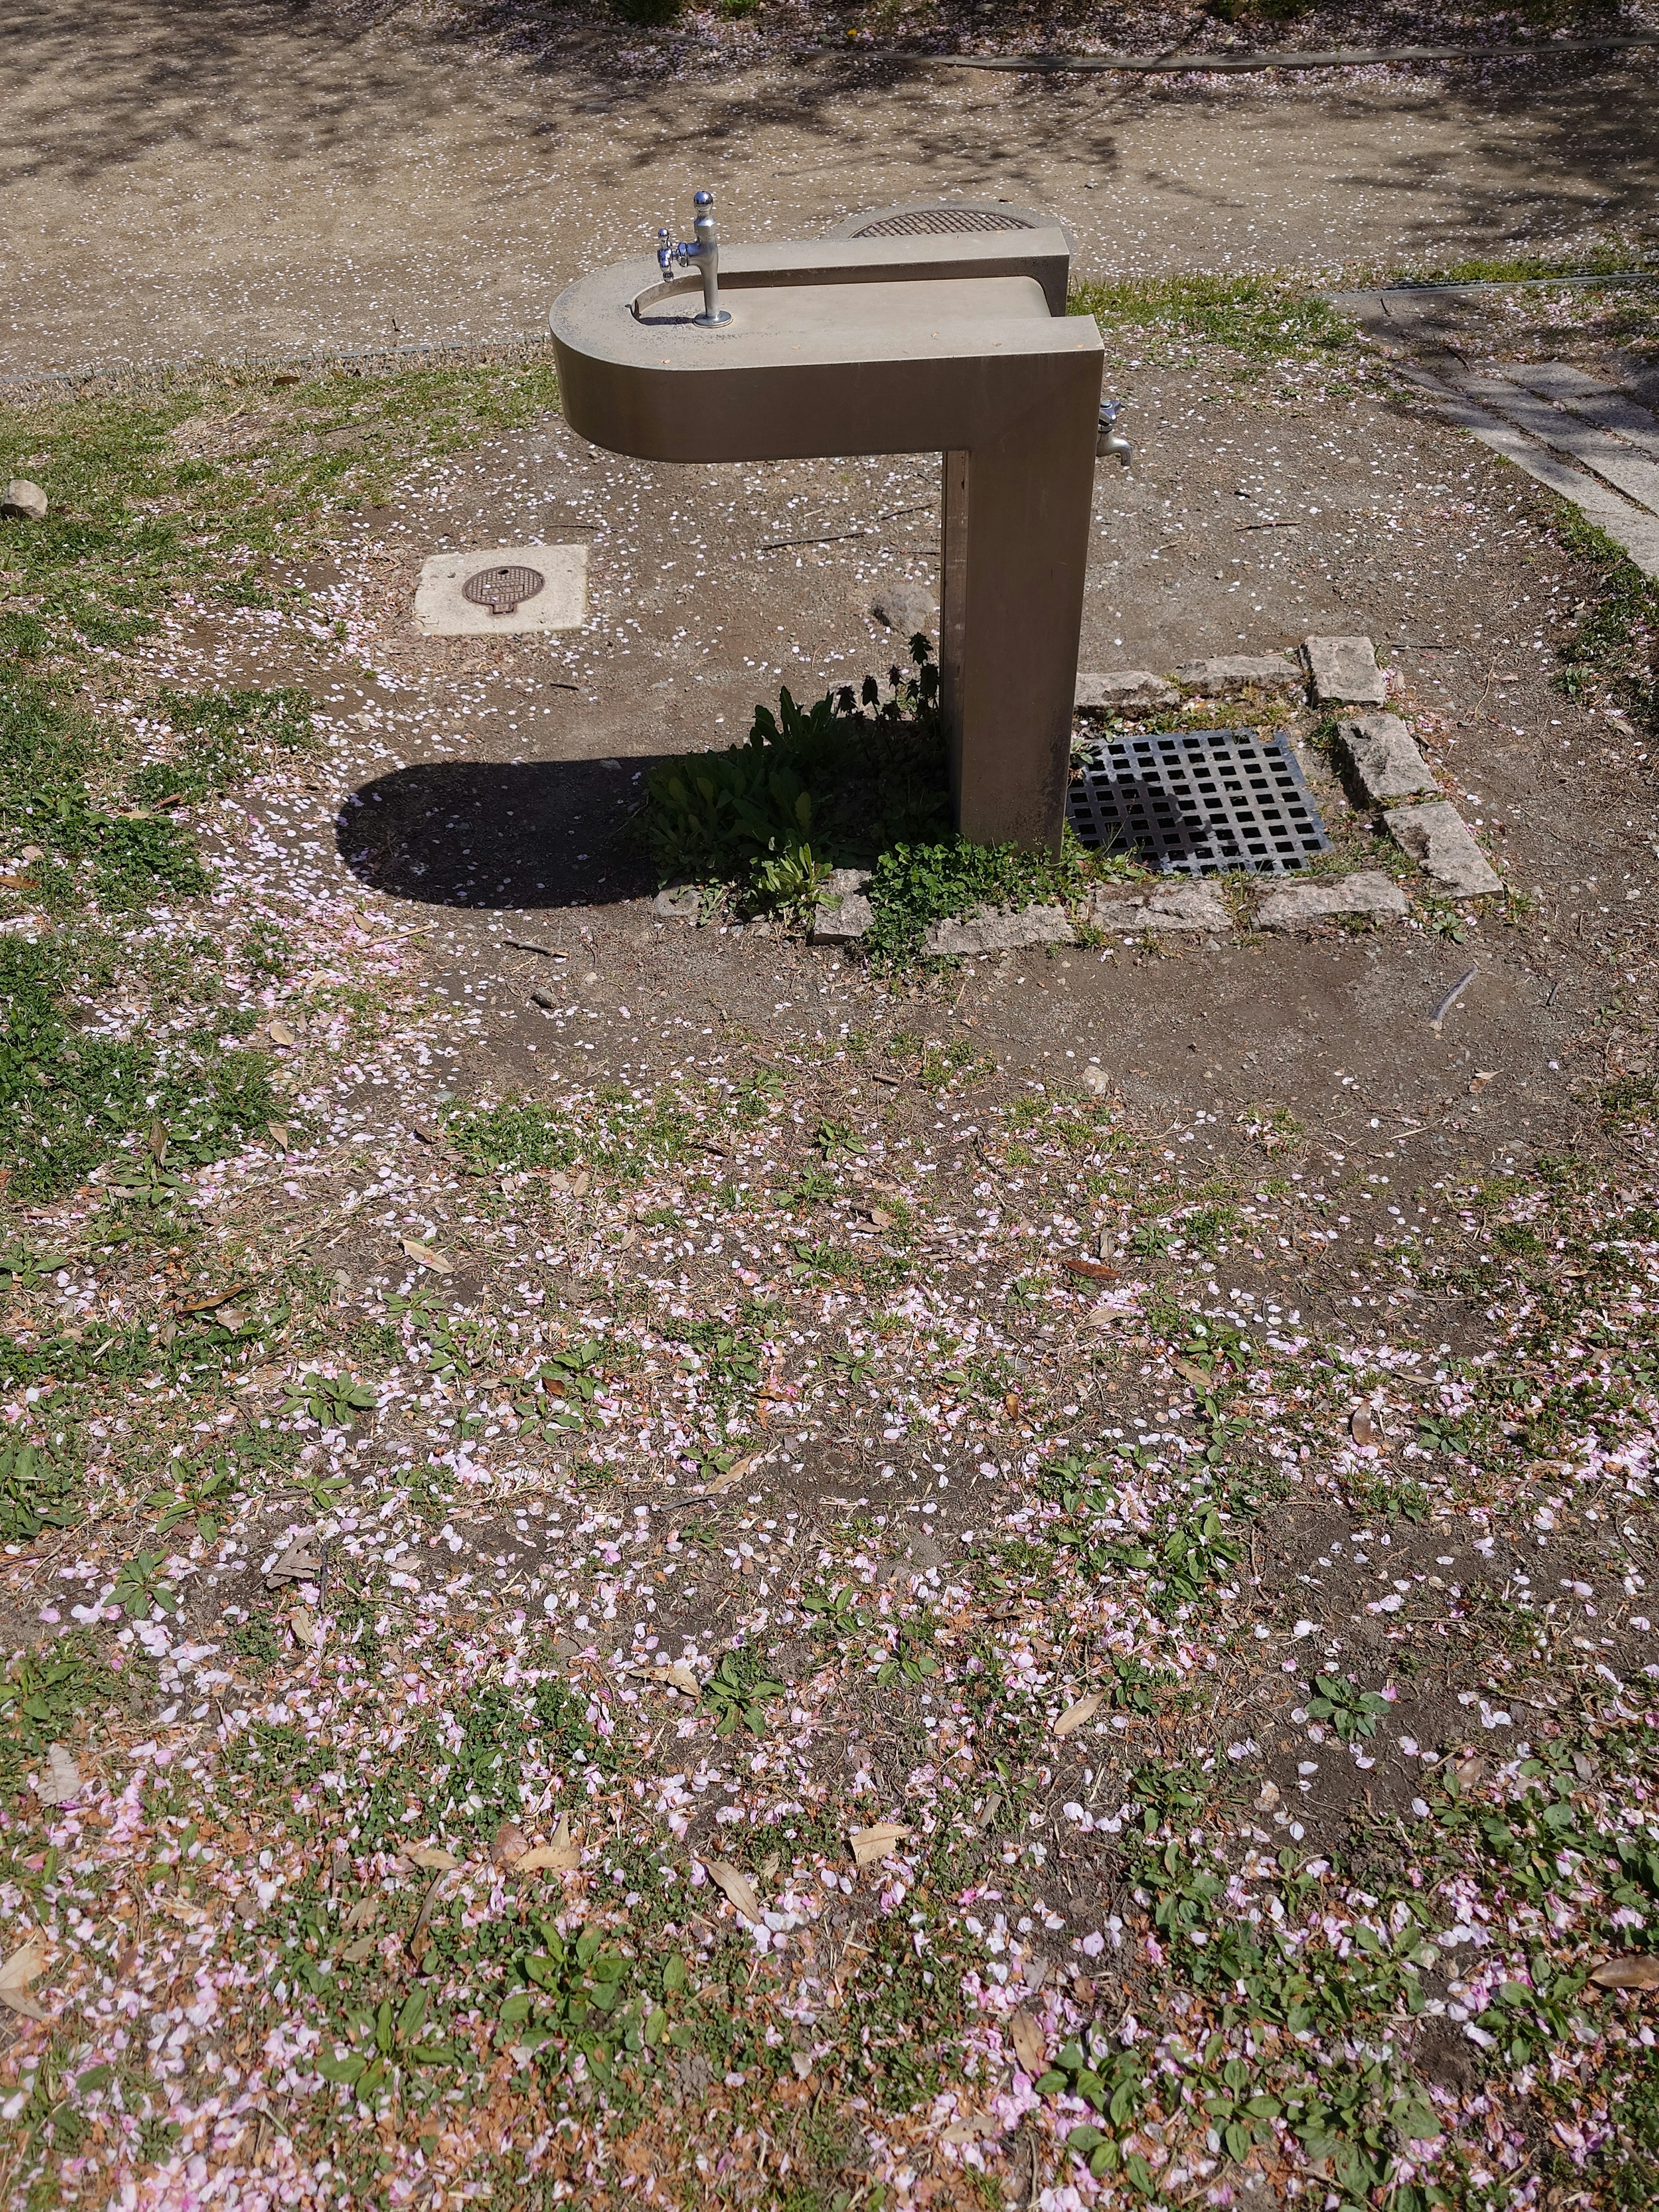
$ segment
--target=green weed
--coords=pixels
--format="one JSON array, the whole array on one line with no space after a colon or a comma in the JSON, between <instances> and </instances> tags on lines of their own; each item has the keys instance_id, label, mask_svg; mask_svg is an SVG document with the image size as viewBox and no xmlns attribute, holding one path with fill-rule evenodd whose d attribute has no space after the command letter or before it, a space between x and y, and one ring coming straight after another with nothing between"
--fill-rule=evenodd
<instances>
[{"instance_id":1,"label":"green weed","mask_svg":"<svg viewBox=\"0 0 1659 2212\"><path fill-rule=\"evenodd\" d=\"M786 1693L786 1685L770 1677L759 1654L742 1647L725 1652L703 1688L702 1701L715 1716L715 1732L720 1738L732 1735L740 1723L756 1736L765 1733L765 1704Z\"/></svg>"},{"instance_id":2,"label":"green weed","mask_svg":"<svg viewBox=\"0 0 1659 2212\"><path fill-rule=\"evenodd\" d=\"M642 830L662 878L728 884L748 909L811 915L820 878L834 866L866 866L878 851L944 826L948 810L944 742L938 711L939 672L920 636L912 642L913 673L893 669L885 702L873 678L866 678L861 704L847 687L804 708L783 690L777 714L760 706L747 741L729 750L666 763L648 777Z\"/></svg>"}]
</instances>

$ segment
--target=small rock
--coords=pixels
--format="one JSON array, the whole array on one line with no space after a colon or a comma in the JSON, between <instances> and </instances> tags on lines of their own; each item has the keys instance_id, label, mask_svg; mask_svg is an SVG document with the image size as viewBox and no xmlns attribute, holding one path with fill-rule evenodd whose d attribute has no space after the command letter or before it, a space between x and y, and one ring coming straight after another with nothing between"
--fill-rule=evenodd
<instances>
[{"instance_id":1,"label":"small rock","mask_svg":"<svg viewBox=\"0 0 1659 2212\"><path fill-rule=\"evenodd\" d=\"M1179 704L1180 695L1166 680L1148 671L1127 670L1099 673L1079 672L1076 679L1075 704L1078 712L1109 712L1134 708L1166 708Z\"/></svg>"},{"instance_id":2,"label":"small rock","mask_svg":"<svg viewBox=\"0 0 1659 2212\"><path fill-rule=\"evenodd\" d=\"M538 987L530 993L530 1002L545 1011L556 1011L560 1002L556 994L544 987Z\"/></svg>"},{"instance_id":3,"label":"small rock","mask_svg":"<svg viewBox=\"0 0 1659 2212\"><path fill-rule=\"evenodd\" d=\"M1258 927L1291 931L1326 919L1347 915L1405 916L1409 902L1398 886L1382 871L1364 871L1342 878L1316 878L1273 892L1262 902L1255 916Z\"/></svg>"},{"instance_id":4,"label":"small rock","mask_svg":"<svg viewBox=\"0 0 1659 2212\"><path fill-rule=\"evenodd\" d=\"M1404 721L1395 715L1378 714L1343 720L1338 725L1338 737L1367 796L1374 801L1396 799L1437 788L1434 776L1413 741Z\"/></svg>"},{"instance_id":5,"label":"small rock","mask_svg":"<svg viewBox=\"0 0 1659 2212\"><path fill-rule=\"evenodd\" d=\"M927 957L958 957L1021 950L1040 945L1074 942L1073 927L1063 908L1054 906L1034 906L1018 913L1004 913L981 908L966 917L934 923L924 937L922 950Z\"/></svg>"},{"instance_id":6,"label":"small rock","mask_svg":"<svg viewBox=\"0 0 1659 2212\"><path fill-rule=\"evenodd\" d=\"M862 939L874 923L873 908L866 894L871 878L869 872L848 868L831 871L822 881L811 935L812 943L829 945L852 943Z\"/></svg>"},{"instance_id":7,"label":"small rock","mask_svg":"<svg viewBox=\"0 0 1659 2212\"><path fill-rule=\"evenodd\" d=\"M8 481L0 495L0 515L20 518L38 521L45 519L49 510L47 495L40 486L27 479L15 478Z\"/></svg>"},{"instance_id":8,"label":"small rock","mask_svg":"<svg viewBox=\"0 0 1659 2212\"><path fill-rule=\"evenodd\" d=\"M1376 665L1372 641L1364 636L1308 636L1304 643L1312 678L1315 701L1320 703L1382 704L1386 696L1385 677Z\"/></svg>"},{"instance_id":9,"label":"small rock","mask_svg":"<svg viewBox=\"0 0 1659 2212\"><path fill-rule=\"evenodd\" d=\"M1097 890L1091 899L1089 919L1094 928L1135 935L1146 932L1229 932L1232 920L1218 888L1211 884L1188 880L1162 889L1127 895L1112 887Z\"/></svg>"},{"instance_id":10,"label":"small rock","mask_svg":"<svg viewBox=\"0 0 1659 2212\"><path fill-rule=\"evenodd\" d=\"M1389 810L1382 818L1390 835L1421 866L1438 886L1457 896L1480 896L1502 890L1502 881L1487 863L1469 830L1452 805L1444 800L1413 807Z\"/></svg>"},{"instance_id":11,"label":"small rock","mask_svg":"<svg viewBox=\"0 0 1659 2212\"><path fill-rule=\"evenodd\" d=\"M679 884L668 887L659 892L653 902L653 911L660 915L696 924L699 921L701 909L701 895L697 887L690 884Z\"/></svg>"},{"instance_id":12,"label":"small rock","mask_svg":"<svg viewBox=\"0 0 1659 2212\"><path fill-rule=\"evenodd\" d=\"M872 597L869 608L872 617L906 640L918 634L931 635L934 633L939 605L933 595L923 585L900 579L884 584Z\"/></svg>"},{"instance_id":13,"label":"small rock","mask_svg":"<svg viewBox=\"0 0 1659 2212\"><path fill-rule=\"evenodd\" d=\"M1178 666L1174 673L1182 690L1205 698L1227 697L1249 689L1273 695L1293 696L1305 690L1305 673L1294 663L1279 654L1263 656L1231 655L1215 657Z\"/></svg>"},{"instance_id":14,"label":"small rock","mask_svg":"<svg viewBox=\"0 0 1659 2212\"><path fill-rule=\"evenodd\" d=\"M45 1774L39 1785L38 1793L41 1803L60 1806L72 1802L82 1789L82 1780L75 1759L65 1746L54 1741L47 1748Z\"/></svg>"}]
</instances>

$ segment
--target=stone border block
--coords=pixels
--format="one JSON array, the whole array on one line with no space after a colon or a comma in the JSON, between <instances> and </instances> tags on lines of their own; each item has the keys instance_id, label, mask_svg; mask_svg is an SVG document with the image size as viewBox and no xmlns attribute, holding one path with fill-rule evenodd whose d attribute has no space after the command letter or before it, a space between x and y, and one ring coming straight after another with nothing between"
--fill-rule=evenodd
<instances>
[{"instance_id":1,"label":"stone border block","mask_svg":"<svg viewBox=\"0 0 1659 2212\"><path fill-rule=\"evenodd\" d=\"M1502 880L1486 861L1468 826L1449 802L1443 801L1387 811L1382 818L1389 833L1441 889L1459 896L1486 895L1503 890Z\"/></svg>"},{"instance_id":2,"label":"stone border block","mask_svg":"<svg viewBox=\"0 0 1659 2212\"><path fill-rule=\"evenodd\" d=\"M1230 697L1249 689L1273 696L1295 696L1304 692L1307 680L1304 670L1281 654L1262 656L1231 655L1214 657L1181 665L1175 670L1176 680L1183 692L1202 698Z\"/></svg>"},{"instance_id":3,"label":"stone border block","mask_svg":"<svg viewBox=\"0 0 1659 2212\"><path fill-rule=\"evenodd\" d=\"M866 894L871 878L869 872L850 869L832 870L822 881L811 938L814 945L843 945L860 941L874 924L873 907Z\"/></svg>"},{"instance_id":4,"label":"stone border block","mask_svg":"<svg viewBox=\"0 0 1659 2212\"><path fill-rule=\"evenodd\" d=\"M1382 704L1387 696L1384 672L1377 667L1372 641L1365 636L1308 636L1303 643L1311 677L1316 704Z\"/></svg>"},{"instance_id":5,"label":"stone border block","mask_svg":"<svg viewBox=\"0 0 1659 2212\"><path fill-rule=\"evenodd\" d=\"M1381 871L1362 871L1343 878L1318 878L1273 891L1259 907L1255 919L1260 928L1290 931L1312 926L1320 921L1349 916L1401 919L1408 911L1408 899L1395 883Z\"/></svg>"},{"instance_id":6,"label":"stone border block","mask_svg":"<svg viewBox=\"0 0 1659 2212\"><path fill-rule=\"evenodd\" d=\"M1392 714L1376 714L1341 720L1338 726L1338 739L1367 796L1375 803L1408 798L1420 792L1437 793L1438 787L1433 775L1412 739L1405 721Z\"/></svg>"},{"instance_id":7,"label":"stone border block","mask_svg":"<svg viewBox=\"0 0 1659 2212\"><path fill-rule=\"evenodd\" d=\"M1169 708L1180 704L1180 693L1162 678L1148 671L1134 670L1093 673L1079 672L1076 680L1075 705L1078 712L1111 712L1136 708Z\"/></svg>"},{"instance_id":8,"label":"stone border block","mask_svg":"<svg viewBox=\"0 0 1659 2212\"><path fill-rule=\"evenodd\" d=\"M1054 906L1036 906L1012 914L982 908L966 917L942 921L932 926L924 938L922 950L928 957L963 957L1075 942L1075 931L1064 908Z\"/></svg>"}]
</instances>

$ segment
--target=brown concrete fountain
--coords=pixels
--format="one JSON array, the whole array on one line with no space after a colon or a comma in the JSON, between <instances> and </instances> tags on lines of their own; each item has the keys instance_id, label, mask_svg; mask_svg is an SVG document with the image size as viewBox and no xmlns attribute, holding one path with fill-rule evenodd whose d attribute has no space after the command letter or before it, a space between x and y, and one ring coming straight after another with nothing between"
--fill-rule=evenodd
<instances>
[{"instance_id":1,"label":"brown concrete fountain","mask_svg":"<svg viewBox=\"0 0 1659 2212\"><path fill-rule=\"evenodd\" d=\"M1057 848L1064 811L1101 392L1103 348L1094 319L1065 313L1070 248L1060 228L720 246L715 238L711 196L699 193L696 241L676 246L661 233L657 258L618 264L580 280L560 296L550 314L566 418L593 443L644 459L727 462L940 451L944 457L940 680L958 828L975 841Z\"/></svg>"}]
</instances>

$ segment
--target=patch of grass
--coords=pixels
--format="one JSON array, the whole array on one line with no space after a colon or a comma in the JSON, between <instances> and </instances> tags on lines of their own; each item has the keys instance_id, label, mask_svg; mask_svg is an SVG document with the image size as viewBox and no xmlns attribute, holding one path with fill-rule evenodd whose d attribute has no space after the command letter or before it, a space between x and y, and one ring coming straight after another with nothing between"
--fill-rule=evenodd
<instances>
[{"instance_id":1,"label":"patch of grass","mask_svg":"<svg viewBox=\"0 0 1659 2212\"><path fill-rule=\"evenodd\" d=\"M179 742L170 758L148 763L131 776L129 787L135 800L151 805L168 800L193 805L220 793L254 769L268 749L294 752L308 746L313 738L313 708L309 695L295 686L271 690L251 687L219 694L188 694L164 690L152 703L167 719Z\"/></svg>"},{"instance_id":2,"label":"patch of grass","mask_svg":"<svg viewBox=\"0 0 1659 2212\"><path fill-rule=\"evenodd\" d=\"M1036 903L1063 903L1082 898L1092 881L1109 872L1066 830L1060 855L1024 852L1010 845L979 846L957 836L926 845L898 845L878 856L868 892L876 915L864 946L877 967L893 967L918 958L927 933L934 922L970 913L978 908L1015 911Z\"/></svg>"},{"instance_id":3,"label":"patch of grass","mask_svg":"<svg viewBox=\"0 0 1659 2212\"><path fill-rule=\"evenodd\" d=\"M1599 571L1600 588L1595 599L1579 609L1574 636L1561 649L1558 688L1575 700L1599 684L1607 687L1635 718L1659 731L1659 584L1644 575L1616 543L1568 503L1561 501L1554 506L1553 531L1565 549Z\"/></svg>"},{"instance_id":4,"label":"patch of grass","mask_svg":"<svg viewBox=\"0 0 1659 2212\"><path fill-rule=\"evenodd\" d=\"M12 1654L0 1675L0 1789L13 1790L27 1765L40 1756L52 1741L68 1741L81 1715L114 1698L120 1686L83 1632L74 1631L35 1651L20 1650Z\"/></svg>"},{"instance_id":5,"label":"patch of grass","mask_svg":"<svg viewBox=\"0 0 1659 2212\"><path fill-rule=\"evenodd\" d=\"M11 1443L0 1449L0 1541L30 1541L46 1527L64 1528L72 1525L78 1516L74 1497L77 1477L75 1467L57 1451L41 1443Z\"/></svg>"},{"instance_id":6,"label":"patch of grass","mask_svg":"<svg viewBox=\"0 0 1659 2212\"><path fill-rule=\"evenodd\" d=\"M198 1166L225 1156L280 1112L266 1054L223 1045L221 1024L205 1024L159 1043L144 1036L123 1037L74 1031L68 1017L68 1000L80 977L74 963L56 943L33 944L14 937L0 941L0 1156L13 1170L12 1194L33 1200L58 1196L159 1121L167 1132L169 1156L176 1165Z\"/></svg>"},{"instance_id":7,"label":"patch of grass","mask_svg":"<svg viewBox=\"0 0 1659 2212\"><path fill-rule=\"evenodd\" d=\"M1492 256L1471 256L1430 269L1393 276L1389 281L1396 285L1492 283L1516 283L1545 278L1613 274L1654 267L1653 258L1638 246L1616 240L1568 253L1529 252Z\"/></svg>"},{"instance_id":8,"label":"patch of grass","mask_svg":"<svg viewBox=\"0 0 1659 2212\"><path fill-rule=\"evenodd\" d=\"M1070 313L1094 315L1108 339L1121 331L1149 331L1180 339L1212 343L1252 360L1330 356L1344 349L1352 337L1352 326L1317 294L1294 280L1267 276L1232 276L1196 273L1140 279L1112 279L1074 284L1067 303Z\"/></svg>"}]
</instances>

